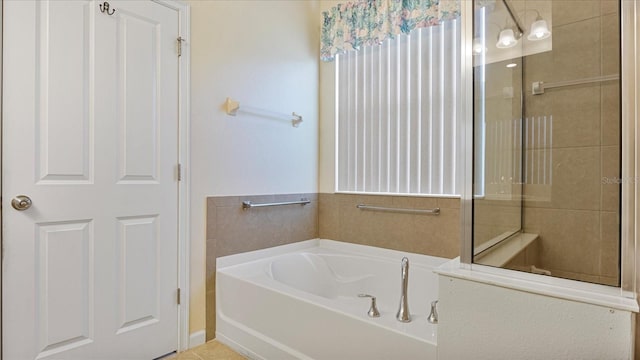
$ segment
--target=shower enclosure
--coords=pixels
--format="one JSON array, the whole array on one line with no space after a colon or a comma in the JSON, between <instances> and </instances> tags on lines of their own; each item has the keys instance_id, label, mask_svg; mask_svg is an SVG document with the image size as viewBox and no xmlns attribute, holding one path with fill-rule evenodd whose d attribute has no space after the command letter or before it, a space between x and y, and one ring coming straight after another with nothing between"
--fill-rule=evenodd
<instances>
[{"instance_id":1,"label":"shower enclosure","mask_svg":"<svg viewBox=\"0 0 640 360\"><path fill-rule=\"evenodd\" d=\"M620 229L621 177L620 44L620 1L608 0L579 2L568 0L475 0L473 19L473 99L474 111L473 262L488 265L620 287Z\"/></svg>"}]
</instances>

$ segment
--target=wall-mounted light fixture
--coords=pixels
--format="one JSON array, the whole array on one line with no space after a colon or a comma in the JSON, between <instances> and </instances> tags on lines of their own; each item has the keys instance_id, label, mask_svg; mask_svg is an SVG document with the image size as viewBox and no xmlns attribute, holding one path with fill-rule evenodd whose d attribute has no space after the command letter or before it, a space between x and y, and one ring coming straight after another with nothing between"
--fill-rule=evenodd
<instances>
[{"instance_id":1,"label":"wall-mounted light fixture","mask_svg":"<svg viewBox=\"0 0 640 360\"><path fill-rule=\"evenodd\" d=\"M483 42L483 38L477 37L473 39L472 47L472 51L473 55L479 55L488 50Z\"/></svg>"},{"instance_id":2,"label":"wall-mounted light fixture","mask_svg":"<svg viewBox=\"0 0 640 360\"><path fill-rule=\"evenodd\" d=\"M496 47L500 49L510 48L516 46L519 40L522 38L524 30L517 24L509 25L509 20L507 19L504 27L501 27L496 43ZM522 13L529 11L535 11L537 15L535 21L531 24L527 38L530 41L537 41L547 39L551 34L547 21L541 16L539 11L534 9L528 9L521 12Z\"/></svg>"},{"instance_id":3,"label":"wall-mounted light fixture","mask_svg":"<svg viewBox=\"0 0 640 360\"><path fill-rule=\"evenodd\" d=\"M521 38L522 34L518 32L519 33L514 32L513 28L505 28L500 31L496 45L496 47L501 49L514 47L517 43L520 38Z\"/></svg>"},{"instance_id":4,"label":"wall-mounted light fixture","mask_svg":"<svg viewBox=\"0 0 640 360\"><path fill-rule=\"evenodd\" d=\"M551 31L550 31L546 20L542 18L540 14L537 10L533 9L528 9L537 13L536 20L532 23L527 39L531 41L537 41L542 40L547 38L551 35ZM529 10L524 10L527 11Z\"/></svg>"}]
</instances>

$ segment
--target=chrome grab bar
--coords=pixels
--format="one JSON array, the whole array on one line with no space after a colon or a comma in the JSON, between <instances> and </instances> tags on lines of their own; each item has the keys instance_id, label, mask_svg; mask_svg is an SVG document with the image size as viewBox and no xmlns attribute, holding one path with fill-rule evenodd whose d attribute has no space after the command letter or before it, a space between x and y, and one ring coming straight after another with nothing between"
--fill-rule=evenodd
<instances>
[{"instance_id":1,"label":"chrome grab bar","mask_svg":"<svg viewBox=\"0 0 640 360\"><path fill-rule=\"evenodd\" d=\"M252 208L265 207L275 206L290 205L305 205L310 203L311 201L307 199L303 198L301 200L297 201L282 202L268 203L261 203L257 204L253 203L250 201L243 201L242 206L243 210L247 210Z\"/></svg>"},{"instance_id":2,"label":"chrome grab bar","mask_svg":"<svg viewBox=\"0 0 640 360\"><path fill-rule=\"evenodd\" d=\"M355 207L362 210L382 211L389 212L405 213L416 214L421 214L440 215L440 208L426 209L416 209L394 208L384 207L367 205L363 204L359 204Z\"/></svg>"}]
</instances>

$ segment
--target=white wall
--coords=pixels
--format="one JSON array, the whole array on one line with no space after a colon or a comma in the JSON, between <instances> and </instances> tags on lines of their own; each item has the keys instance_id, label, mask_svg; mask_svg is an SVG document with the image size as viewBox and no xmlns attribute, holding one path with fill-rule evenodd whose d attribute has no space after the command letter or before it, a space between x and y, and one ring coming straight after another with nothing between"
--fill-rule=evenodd
<instances>
[{"instance_id":1,"label":"white wall","mask_svg":"<svg viewBox=\"0 0 640 360\"><path fill-rule=\"evenodd\" d=\"M202 1L190 0L191 10L191 137L191 307L190 323L191 333L205 329L206 211L206 196L264 194L306 193L318 191L318 119L319 5L317 1ZM236 117L227 116L221 107L227 97L232 97L242 105L289 114L295 112L303 116L304 121L299 128L293 128L287 119L279 120L239 112Z\"/></svg>"}]
</instances>

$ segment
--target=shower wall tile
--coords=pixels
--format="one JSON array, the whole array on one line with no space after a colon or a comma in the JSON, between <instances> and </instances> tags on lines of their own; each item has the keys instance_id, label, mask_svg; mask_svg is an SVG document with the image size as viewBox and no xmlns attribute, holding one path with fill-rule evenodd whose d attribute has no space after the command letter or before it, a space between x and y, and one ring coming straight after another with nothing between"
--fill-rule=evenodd
<instances>
[{"instance_id":1,"label":"shower wall tile","mask_svg":"<svg viewBox=\"0 0 640 360\"><path fill-rule=\"evenodd\" d=\"M620 47L619 49L620 36L619 17L616 11L612 14L602 16L601 20L602 22L601 27L602 49L601 53L602 59L602 74L604 75L619 74L620 56Z\"/></svg>"},{"instance_id":2,"label":"shower wall tile","mask_svg":"<svg viewBox=\"0 0 640 360\"><path fill-rule=\"evenodd\" d=\"M613 286L617 287L620 286L619 278L617 277L613 277L601 276L598 281L599 283L604 285Z\"/></svg>"},{"instance_id":3,"label":"shower wall tile","mask_svg":"<svg viewBox=\"0 0 640 360\"><path fill-rule=\"evenodd\" d=\"M601 86L601 129L602 131L601 146L620 145L620 94L619 81L605 82Z\"/></svg>"},{"instance_id":4,"label":"shower wall tile","mask_svg":"<svg viewBox=\"0 0 640 360\"><path fill-rule=\"evenodd\" d=\"M311 239L318 237L318 198L317 193L311 194L293 194L209 197L207 201L207 241L206 260L207 264L206 299L206 333L207 341L215 337L215 270L216 258L229 255ZM306 206L299 205L270 207L242 210L242 202L248 200L255 203L293 201L308 198L312 202Z\"/></svg>"},{"instance_id":5,"label":"shower wall tile","mask_svg":"<svg viewBox=\"0 0 640 360\"><path fill-rule=\"evenodd\" d=\"M581 211L554 209L525 208L524 216L525 226L525 232L538 234L542 240L541 253L541 267L555 272L560 271L600 276L600 211Z\"/></svg>"},{"instance_id":6,"label":"shower wall tile","mask_svg":"<svg viewBox=\"0 0 640 360\"><path fill-rule=\"evenodd\" d=\"M527 95L525 98L525 106L527 118L535 118L535 119L546 116L549 118L550 116L555 115L553 111L553 92L548 92L542 95L531 96L531 90L529 87ZM526 72L527 76L531 76L531 80L526 83L530 84L536 81L548 81L540 76L538 76L529 74L529 72ZM527 64L532 62L527 60ZM536 57L539 55L535 55L532 57ZM547 140L547 145L550 143Z\"/></svg>"},{"instance_id":7,"label":"shower wall tile","mask_svg":"<svg viewBox=\"0 0 640 360\"><path fill-rule=\"evenodd\" d=\"M553 52L548 51L546 52L530 55L524 58L524 65L525 71L524 73L525 85L524 89L528 95L531 95L531 84L538 81L549 82L553 82L553 67L548 64L553 64ZM526 101L533 99L542 99L546 97L542 96L536 96L532 98L527 97Z\"/></svg>"},{"instance_id":8,"label":"shower wall tile","mask_svg":"<svg viewBox=\"0 0 640 360\"><path fill-rule=\"evenodd\" d=\"M578 79L599 76L601 69L601 65L600 30L600 18L596 17L582 21L575 22L562 26L557 26L554 16L553 37L553 81L573 80ZM584 7L581 0L581 6L573 6L575 13L579 13L581 8L589 8L587 3ZM595 16L599 15L599 9ZM568 2L575 4L575 1ZM565 3L563 0L559 3Z\"/></svg>"},{"instance_id":9,"label":"shower wall tile","mask_svg":"<svg viewBox=\"0 0 640 360\"><path fill-rule=\"evenodd\" d=\"M574 1L554 1L552 2L553 22L553 51L525 57L524 76L527 85L525 100L526 116L553 115L552 176L548 185L527 182L524 187L524 231L540 234L540 265L557 276L586 281L617 285L619 277L619 184L606 184L603 178L619 178L620 112L620 81L613 81L556 88L535 96L531 96L530 85L532 81L555 82L615 74L619 73L619 33L618 0ZM526 175L534 178L547 169L533 164ZM525 152L525 159L536 158L544 148L538 146Z\"/></svg>"},{"instance_id":10,"label":"shower wall tile","mask_svg":"<svg viewBox=\"0 0 640 360\"><path fill-rule=\"evenodd\" d=\"M600 273L603 277L607 277L615 279L616 283L618 282L620 265L620 243L619 239L620 231L620 220L617 212L600 212L601 222L601 250Z\"/></svg>"},{"instance_id":11,"label":"shower wall tile","mask_svg":"<svg viewBox=\"0 0 640 360\"><path fill-rule=\"evenodd\" d=\"M584 86L569 87L553 89L542 95L551 98L551 112L549 113L553 115L553 147L573 147L596 146L600 145L601 135L600 129L601 123L601 95L599 86L588 85ZM569 78L573 80L583 78L579 75Z\"/></svg>"},{"instance_id":12,"label":"shower wall tile","mask_svg":"<svg viewBox=\"0 0 640 360\"><path fill-rule=\"evenodd\" d=\"M608 14L615 13L617 14L620 4L619 0L602 0L601 3L601 14L604 15Z\"/></svg>"},{"instance_id":13,"label":"shower wall tile","mask_svg":"<svg viewBox=\"0 0 640 360\"><path fill-rule=\"evenodd\" d=\"M595 17L600 15L601 3L599 0L582 0L578 1L574 0L555 0L551 2L552 4L552 20L554 29L559 26L568 24ZM576 6L577 2L580 5Z\"/></svg>"},{"instance_id":14,"label":"shower wall tile","mask_svg":"<svg viewBox=\"0 0 640 360\"><path fill-rule=\"evenodd\" d=\"M587 210L600 210L600 202L601 182L600 173L600 147L582 147L578 148L552 148L552 178L550 188L550 196L532 191L536 189L535 185L524 184L525 200L525 207L540 207L560 209ZM528 175L538 177L538 171L545 171L534 167L533 171L529 170ZM538 191L545 191L538 186ZM537 153L542 150L533 150Z\"/></svg>"},{"instance_id":15,"label":"shower wall tile","mask_svg":"<svg viewBox=\"0 0 640 360\"><path fill-rule=\"evenodd\" d=\"M621 176L620 169L620 150L618 146L607 146L601 148L602 165L601 166L601 210L606 211L618 211L620 207L620 180Z\"/></svg>"},{"instance_id":16,"label":"shower wall tile","mask_svg":"<svg viewBox=\"0 0 640 360\"><path fill-rule=\"evenodd\" d=\"M553 276L564 278L581 281L585 282L589 282L593 283L600 282L602 277L599 276L586 274L554 269L546 269L551 271Z\"/></svg>"},{"instance_id":17,"label":"shower wall tile","mask_svg":"<svg viewBox=\"0 0 640 360\"><path fill-rule=\"evenodd\" d=\"M385 248L451 258L458 256L460 251L459 246L460 218L459 211L460 199L419 197L340 194L319 194L319 209L320 237L329 239ZM416 209L427 209L437 207L441 209L440 215L411 214L361 210L355 207L360 204Z\"/></svg>"},{"instance_id":18,"label":"shower wall tile","mask_svg":"<svg viewBox=\"0 0 640 360\"><path fill-rule=\"evenodd\" d=\"M521 229L521 205L519 200L508 201L476 199L474 203L474 248L492 239L508 232L512 233Z\"/></svg>"}]
</instances>

